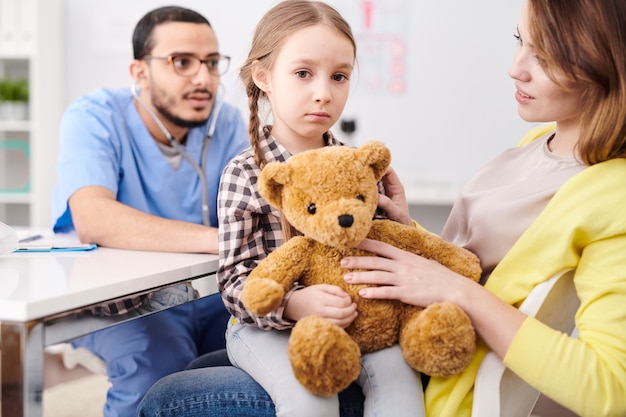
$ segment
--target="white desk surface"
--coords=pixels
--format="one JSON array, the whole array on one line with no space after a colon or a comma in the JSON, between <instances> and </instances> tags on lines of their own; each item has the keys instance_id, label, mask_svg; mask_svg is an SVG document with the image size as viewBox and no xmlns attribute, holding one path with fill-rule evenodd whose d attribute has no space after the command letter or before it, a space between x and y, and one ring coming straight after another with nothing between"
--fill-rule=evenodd
<instances>
[{"instance_id":1,"label":"white desk surface","mask_svg":"<svg viewBox=\"0 0 626 417\"><path fill-rule=\"evenodd\" d=\"M158 287L193 277L214 273L219 265L217 255L168 253L124 250L99 247L95 250L86 252L34 253L11 253L0 256L0 321L13 321L22 322L49 316Z\"/></svg>"}]
</instances>

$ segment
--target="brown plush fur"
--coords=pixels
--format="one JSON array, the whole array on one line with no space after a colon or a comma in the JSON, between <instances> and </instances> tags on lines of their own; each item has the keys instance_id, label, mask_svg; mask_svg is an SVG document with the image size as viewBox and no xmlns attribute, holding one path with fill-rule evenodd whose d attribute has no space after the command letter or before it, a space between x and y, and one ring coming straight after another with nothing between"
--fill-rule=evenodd
<instances>
[{"instance_id":1,"label":"brown plush fur","mask_svg":"<svg viewBox=\"0 0 626 417\"><path fill-rule=\"evenodd\" d=\"M475 281L479 279L481 271L477 257L468 251L444 241L434 234L388 220L372 220L377 206L377 184L390 164L390 152L381 142L368 142L358 149L340 146L323 148L295 155L285 163L271 163L264 168L259 180L259 191L272 205L280 209L289 222L304 235L292 238L272 253L253 270L245 283L242 296L243 304L255 314L264 315L277 308L294 282L309 286L322 283L337 285L346 291L358 304L358 318L345 330L320 317L311 316L298 321L290 336L289 356L296 378L312 393L325 396L332 395L345 388L358 377L360 370L360 355L399 343L405 359L416 370L432 376L450 376L462 371L472 358L475 348L475 332L467 315L458 307L450 303L434 304L425 309L407 305L397 301L362 299L357 292L364 285L348 285L342 277L348 272L339 264L343 257L355 255L372 255L353 248L366 237L382 241L434 260Z\"/></svg>"}]
</instances>

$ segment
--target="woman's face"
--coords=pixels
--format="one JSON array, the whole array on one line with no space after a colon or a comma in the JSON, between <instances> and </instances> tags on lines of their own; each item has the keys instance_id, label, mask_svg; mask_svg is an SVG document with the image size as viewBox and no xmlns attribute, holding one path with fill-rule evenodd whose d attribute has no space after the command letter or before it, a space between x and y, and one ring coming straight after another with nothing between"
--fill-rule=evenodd
<instances>
[{"instance_id":1,"label":"woman's face","mask_svg":"<svg viewBox=\"0 0 626 417\"><path fill-rule=\"evenodd\" d=\"M518 25L518 39L519 45L515 55L513 64L509 71L509 75L515 80L515 98L518 103L518 111L523 120L530 122L550 122L555 121L561 124L577 123L581 112L581 96L579 91L565 90L553 82L545 72L543 57L537 55L528 28L528 4L524 5Z\"/></svg>"}]
</instances>

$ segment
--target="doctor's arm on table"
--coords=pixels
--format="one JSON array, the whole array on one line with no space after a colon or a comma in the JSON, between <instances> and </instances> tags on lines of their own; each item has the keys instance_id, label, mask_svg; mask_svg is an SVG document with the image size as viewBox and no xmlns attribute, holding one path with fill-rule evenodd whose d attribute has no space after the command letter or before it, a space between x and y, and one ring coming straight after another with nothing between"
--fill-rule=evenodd
<instances>
[{"instance_id":1,"label":"doctor's arm on table","mask_svg":"<svg viewBox=\"0 0 626 417\"><path fill-rule=\"evenodd\" d=\"M146 213L119 202L111 191L101 186L87 186L76 191L70 198L68 203L70 207L75 228L81 242L88 243L95 243L101 246L135 250L205 253L217 253L218 247L217 228L182 221L167 219Z\"/></svg>"}]
</instances>

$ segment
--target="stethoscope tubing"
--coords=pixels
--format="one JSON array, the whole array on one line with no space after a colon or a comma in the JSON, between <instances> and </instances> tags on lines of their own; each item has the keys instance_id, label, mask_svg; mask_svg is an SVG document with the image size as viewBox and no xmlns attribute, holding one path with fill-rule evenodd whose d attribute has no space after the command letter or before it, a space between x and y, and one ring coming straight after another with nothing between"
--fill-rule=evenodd
<instances>
[{"instance_id":1,"label":"stethoscope tubing","mask_svg":"<svg viewBox=\"0 0 626 417\"><path fill-rule=\"evenodd\" d=\"M176 141L158 117L147 105L140 97L137 84L133 83L131 87L131 92L133 96L152 118L166 137L171 145L180 153L183 158L187 160L196 172L201 182L202 202L202 220L204 225L210 226L208 200L208 187L206 175L202 168L206 161L208 153L209 144L215 129L218 117L223 103L224 93L224 86L220 83L219 88L222 89L221 94L216 95L218 98L211 113L212 118L207 135L205 136L202 147L202 152L200 164L196 163L184 149L182 145Z\"/></svg>"}]
</instances>

